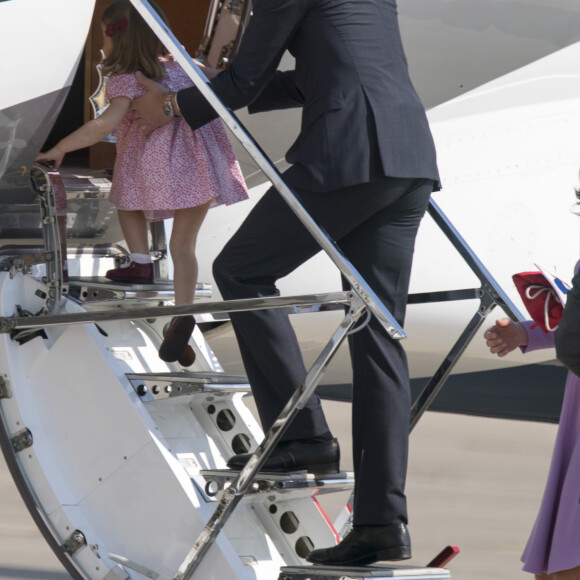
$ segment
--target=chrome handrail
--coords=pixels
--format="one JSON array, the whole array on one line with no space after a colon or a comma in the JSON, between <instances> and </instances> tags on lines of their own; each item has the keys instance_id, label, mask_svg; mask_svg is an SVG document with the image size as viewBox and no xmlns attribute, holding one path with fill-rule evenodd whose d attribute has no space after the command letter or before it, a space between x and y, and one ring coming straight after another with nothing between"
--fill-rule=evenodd
<instances>
[{"instance_id":1,"label":"chrome handrail","mask_svg":"<svg viewBox=\"0 0 580 580\"><path fill-rule=\"evenodd\" d=\"M19 317L0 317L0 333L6 333L15 330L42 328L54 326L95 323L105 321L146 319L159 317L180 316L192 314L238 312L252 310L260 310L276 308L310 307L314 305L325 305L350 304L352 294L347 292L337 292L331 293L296 296L243 299L218 302L210 302L171 306L165 305L161 306L129 308L121 310L117 309L72 313L49 314Z\"/></svg>"}]
</instances>

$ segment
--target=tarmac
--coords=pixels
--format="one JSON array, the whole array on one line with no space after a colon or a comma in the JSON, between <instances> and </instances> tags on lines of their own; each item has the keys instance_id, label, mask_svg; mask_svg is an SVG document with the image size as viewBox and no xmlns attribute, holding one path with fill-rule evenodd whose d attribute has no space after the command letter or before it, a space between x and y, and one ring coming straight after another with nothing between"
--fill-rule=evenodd
<instances>
[{"instance_id":1,"label":"tarmac","mask_svg":"<svg viewBox=\"0 0 580 580\"><path fill-rule=\"evenodd\" d=\"M448 565L452 578L463 580L515 580L532 577L521 571L520 557L537 512L546 478L557 428L555 424L487 418L428 411L423 416L411 434L407 490L409 509L409 526L413 548L413 557L409 564L424 566L447 545L459 546L460 552ZM0 462L0 580L66 580L70 577L45 542L24 505L2 458ZM341 469L352 469L350 434L350 410L347 402L324 401L329 422L341 445L342 454ZM332 521L339 514L349 494L335 494L320 499Z\"/></svg>"}]
</instances>

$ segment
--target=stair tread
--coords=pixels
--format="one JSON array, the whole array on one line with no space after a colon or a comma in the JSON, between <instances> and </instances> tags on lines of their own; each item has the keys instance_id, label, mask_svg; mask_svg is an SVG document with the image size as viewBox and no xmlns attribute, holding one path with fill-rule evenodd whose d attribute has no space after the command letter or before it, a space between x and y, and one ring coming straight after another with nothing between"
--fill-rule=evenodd
<instances>
[{"instance_id":1,"label":"stair tread","mask_svg":"<svg viewBox=\"0 0 580 580\"><path fill-rule=\"evenodd\" d=\"M217 394L228 395L236 393L250 393L251 389L246 376L242 375L230 375L220 372L169 372L165 373L126 373L126 377L130 381L143 402L149 402L174 399L178 397L187 397L195 395L206 395Z\"/></svg>"},{"instance_id":2,"label":"stair tread","mask_svg":"<svg viewBox=\"0 0 580 580\"><path fill-rule=\"evenodd\" d=\"M144 290L149 290L153 289L158 290L173 290L173 280L157 280L151 283L143 283L121 282L112 281L104 277L80 277L70 276L69 281L69 286L91 286L121 290L135 289Z\"/></svg>"},{"instance_id":3,"label":"stair tread","mask_svg":"<svg viewBox=\"0 0 580 580\"><path fill-rule=\"evenodd\" d=\"M354 486L354 472L340 472L336 474L316 474L304 472L278 473L259 472L253 478L252 485L245 494L249 496L262 493L288 493L301 490L316 490L319 495L324 494L352 490ZM239 476L239 471L228 469L214 469L210 470L201 470L200 475L205 478L208 483L213 482L217 484L220 490L224 489Z\"/></svg>"},{"instance_id":4,"label":"stair tread","mask_svg":"<svg viewBox=\"0 0 580 580\"><path fill-rule=\"evenodd\" d=\"M354 478L354 473L345 471L332 474L317 474L304 471L300 472L278 473L264 471L257 474L255 479L262 479L272 481L312 481L331 480L342 481ZM200 474L204 476L221 477L230 480L235 478L241 471L230 469L212 469L210 470L201 470Z\"/></svg>"},{"instance_id":5,"label":"stair tread","mask_svg":"<svg viewBox=\"0 0 580 580\"><path fill-rule=\"evenodd\" d=\"M343 579L388 578L404 578L408 580L414 579L419 580L423 579L430 580L451 578L450 572L443 568L425 568L408 565L382 564L375 564L370 566L356 567L311 565L301 566L287 566L280 569L279 580L302 580L308 578L312 580L319 580L337 578Z\"/></svg>"},{"instance_id":6,"label":"stair tread","mask_svg":"<svg viewBox=\"0 0 580 580\"><path fill-rule=\"evenodd\" d=\"M128 373L126 378L133 379L150 380L169 381L186 383L189 382L213 384L247 384L249 379L244 375L235 375L219 372L204 371L200 372L185 371L183 372L149 373Z\"/></svg>"}]
</instances>

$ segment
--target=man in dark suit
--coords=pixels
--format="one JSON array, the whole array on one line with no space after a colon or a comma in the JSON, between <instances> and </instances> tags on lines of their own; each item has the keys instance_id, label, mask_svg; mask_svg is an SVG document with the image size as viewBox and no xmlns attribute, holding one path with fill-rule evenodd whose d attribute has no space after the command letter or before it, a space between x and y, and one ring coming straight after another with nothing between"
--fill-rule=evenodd
<instances>
[{"instance_id":1,"label":"man in dark suit","mask_svg":"<svg viewBox=\"0 0 580 580\"><path fill-rule=\"evenodd\" d=\"M230 68L212 79L211 88L232 111L248 105L251 112L302 106L301 132L285 157L292 166L283 176L307 211L334 240L397 320L403 325L416 232L431 195L439 181L434 147L424 110L411 83L399 33L396 0L253 0L253 12L239 51ZM355 479L353 529L338 546L314 550L307 559L315 564L364 565L379 560L399 560L411 557L405 493L410 403L410 390L406 358L402 346L373 318L365 328L349 337L353 371L353 446ZM214 277L225 300L277 295L276 282L318 252L320 248L274 189L267 192L214 262ZM298 345L287 315L276 309L232 314L234 328L264 429L270 427L306 373ZM289 427L265 465L265 470L338 472L339 449L329 430L318 397L313 397ZM145 79L148 94L135 102L134 112L148 131L163 123L162 104L167 115L182 115L193 129L216 117L214 110L195 87L172 95ZM282 72L276 70L286 49L296 58L295 70ZM236 469L244 465L249 455L234 456L227 465Z\"/></svg>"}]
</instances>

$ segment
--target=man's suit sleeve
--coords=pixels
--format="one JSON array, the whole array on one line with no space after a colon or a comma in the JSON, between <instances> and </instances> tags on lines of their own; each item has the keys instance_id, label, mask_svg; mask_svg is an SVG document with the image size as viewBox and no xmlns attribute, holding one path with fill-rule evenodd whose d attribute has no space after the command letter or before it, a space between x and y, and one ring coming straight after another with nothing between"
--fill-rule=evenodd
<instances>
[{"instance_id":1,"label":"man's suit sleeve","mask_svg":"<svg viewBox=\"0 0 580 580\"><path fill-rule=\"evenodd\" d=\"M302 19L308 4L306 0L254 0L252 14L238 53L229 69L216 76L210 83L212 89L228 109L236 110L246 106L253 102L273 78L281 59ZM217 117L212 107L195 86L177 93L177 102L183 116L190 126L195 129Z\"/></svg>"},{"instance_id":2,"label":"man's suit sleeve","mask_svg":"<svg viewBox=\"0 0 580 580\"><path fill-rule=\"evenodd\" d=\"M276 71L272 79L253 102L248 107L250 113L255 113L290 108L301 107L304 102L303 96L295 85L295 71Z\"/></svg>"},{"instance_id":3,"label":"man's suit sleeve","mask_svg":"<svg viewBox=\"0 0 580 580\"><path fill-rule=\"evenodd\" d=\"M563 316L555 333L555 345L557 358L572 372L580 377L580 272L573 279L571 289L567 295Z\"/></svg>"}]
</instances>

